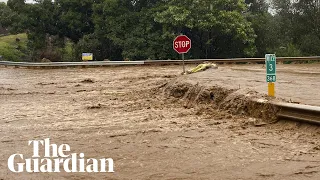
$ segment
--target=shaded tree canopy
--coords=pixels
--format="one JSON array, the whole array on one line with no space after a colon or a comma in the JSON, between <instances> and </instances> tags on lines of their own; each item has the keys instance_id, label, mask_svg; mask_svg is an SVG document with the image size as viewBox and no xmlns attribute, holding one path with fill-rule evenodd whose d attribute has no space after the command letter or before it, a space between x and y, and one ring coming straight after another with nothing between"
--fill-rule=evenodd
<instances>
[{"instance_id":1,"label":"shaded tree canopy","mask_svg":"<svg viewBox=\"0 0 320 180\"><path fill-rule=\"evenodd\" d=\"M222 58L263 56L267 53L276 53L280 56L309 55L317 55L320 50L320 18L319 1L311 0L303 0L295 2L288 0L273 0L271 6L276 14L270 14L270 5L264 0L134 0L130 1L126 0L38 0L33 4L26 4L24 0L9 0L7 4L0 4L0 24L5 27L9 27L12 32L26 32L29 40L29 47L35 58L49 50L59 54L60 60L64 59L64 54L71 46L73 59L78 60L82 52L93 52L97 60L109 59L113 60L128 59L134 60L155 59L176 59L180 58L172 49L172 41L178 34L185 34L190 37L193 43L191 51L187 54L187 58Z\"/></svg>"}]
</instances>

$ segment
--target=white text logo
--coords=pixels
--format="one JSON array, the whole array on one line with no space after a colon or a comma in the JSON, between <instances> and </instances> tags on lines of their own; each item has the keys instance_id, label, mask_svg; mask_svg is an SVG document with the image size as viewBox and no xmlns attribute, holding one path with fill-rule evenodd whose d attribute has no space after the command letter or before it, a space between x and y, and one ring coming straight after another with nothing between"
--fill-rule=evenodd
<instances>
[{"instance_id":1,"label":"white text logo","mask_svg":"<svg viewBox=\"0 0 320 180\"><path fill-rule=\"evenodd\" d=\"M28 145L33 147L33 156L30 158L25 158L23 154L15 154L11 155L8 159L8 167L10 171L17 173L25 172L32 173L53 173L58 173L63 171L69 173L85 173L83 172L95 173L99 172L104 173L108 172L110 173L114 172L114 163L112 158L104 159L106 158L98 159L90 158L86 159L84 153L68 153L71 149L68 144L63 144L59 146L55 144L50 144L50 138L43 140L37 140L29 141ZM39 150L40 146L44 146L44 155L41 159ZM108 166L108 171L106 170Z\"/></svg>"}]
</instances>

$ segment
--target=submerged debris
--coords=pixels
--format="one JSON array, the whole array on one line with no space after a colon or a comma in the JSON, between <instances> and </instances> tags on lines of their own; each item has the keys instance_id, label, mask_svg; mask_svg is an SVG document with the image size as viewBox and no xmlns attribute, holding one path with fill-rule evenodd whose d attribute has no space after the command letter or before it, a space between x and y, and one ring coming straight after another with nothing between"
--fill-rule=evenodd
<instances>
[{"instance_id":1,"label":"submerged debris","mask_svg":"<svg viewBox=\"0 0 320 180\"><path fill-rule=\"evenodd\" d=\"M88 78L89 79L86 79L80 82L83 83L94 83L96 82L92 79Z\"/></svg>"},{"instance_id":2,"label":"submerged debris","mask_svg":"<svg viewBox=\"0 0 320 180\"><path fill-rule=\"evenodd\" d=\"M218 69L218 68L217 64L211 63L204 63L197 66L197 67L187 71L187 74L190 74L199 72L204 71L208 69Z\"/></svg>"},{"instance_id":3,"label":"submerged debris","mask_svg":"<svg viewBox=\"0 0 320 180\"><path fill-rule=\"evenodd\" d=\"M95 105L88 106L87 109L100 109L105 105L103 105L99 103Z\"/></svg>"}]
</instances>

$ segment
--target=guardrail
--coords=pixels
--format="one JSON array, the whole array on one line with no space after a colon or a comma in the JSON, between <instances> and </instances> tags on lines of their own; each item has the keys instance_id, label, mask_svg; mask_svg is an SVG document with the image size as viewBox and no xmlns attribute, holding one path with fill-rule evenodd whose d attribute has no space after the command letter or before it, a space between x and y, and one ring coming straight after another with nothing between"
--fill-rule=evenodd
<instances>
[{"instance_id":1,"label":"guardrail","mask_svg":"<svg viewBox=\"0 0 320 180\"><path fill-rule=\"evenodd\" d=\"M144 63L144 61L99 61L81 62L56 62L40 63L22 62L16 62L4 61L0 61L0 65L7 66L29 67L63 67L82 66L102 66L121 65L143 65Z\"/></svg>"},{"instance_id":2,"label":"guardrail","mask_svg":"<svg viewBox=\"0 0 320 180\"><path fill-rule=\"evenodd\" d=\"M316 124L320 125L320 107L307 105L296 104L290 103L285 103L279 102L277 103L271 103L276 106L280 109L280 110L278 114L277 113L278 118L283 119L287 119L295 121L309 123Z\"/></svg>"},{"instance_id":3,"label":"guardrail","mask_svg":"<svg viewBox=\"0 0 320 180\"><path fill-rule=\"evenodd\" d=\"M184 62L181 60L147 60L145 61L100 61L78 62L47 62L43 63L23 62L0 61L0 65L4 66L27 67L73 67L82 66L86 67L93 66L113 66L136 65L164 65L177 64L181 64ZM203 59L185 60L186 65L187 64L196 64L201 63L206 61L210 62L221 63L233 63L256 62L264 62L266 58L234 58L232 59ZM281 62L286 61L320 61L320 56L314 56L312 57L279 57L278 56L277 61Z\"/></svg>"},{"instance_id":4,"label":"guardrail","mask_svg":"<svg viewBox=\"0 0 320 180\"><path fill-rule=\"evenodd\" d=\"M206 62L227 63L235 63L254 62L265 62L265 58L233 58L231 59L203 59L185 60L186 65L187 64L193 64L197 63ZM279 62L290 61L320 61L320 56L313 56L311 57L277 57L277 61ZM182 63L182 60L166 60L154 61L149 60L145 61L145 64L178 64Z\"/></svg>"}]
</instances>

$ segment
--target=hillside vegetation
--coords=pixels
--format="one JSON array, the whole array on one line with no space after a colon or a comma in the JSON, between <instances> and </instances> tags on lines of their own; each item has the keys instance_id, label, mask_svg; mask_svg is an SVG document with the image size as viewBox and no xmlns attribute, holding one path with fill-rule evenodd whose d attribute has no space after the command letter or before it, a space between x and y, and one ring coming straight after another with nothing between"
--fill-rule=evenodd
<instances>
[{"instance_id":1,"label":"hillside vegetation","mask_svg":"<svg viewBox=\"0 0 320 180\"><path fill-rule=\"evenodd\" d=\"M0 37L0 56L2 56L2 60L9 61L21 61L26 59L27 57L28 52L27 43L27 35L25 34L18 34L16 35L12 35L4 36Z\"/></svg>"}]
</instances>

